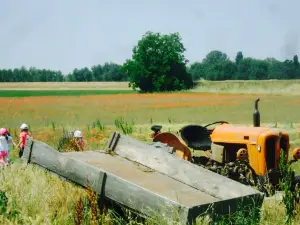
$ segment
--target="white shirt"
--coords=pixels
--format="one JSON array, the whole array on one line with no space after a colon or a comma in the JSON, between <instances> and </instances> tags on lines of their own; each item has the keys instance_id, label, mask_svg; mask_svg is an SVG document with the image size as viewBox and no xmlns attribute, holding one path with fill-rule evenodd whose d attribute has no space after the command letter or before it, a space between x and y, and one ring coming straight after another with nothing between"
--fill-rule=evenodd
<instances>
[{"instance_id":1,"label":"white shirt","mask_svg":"<svg viewBox=\"0 0 300 225\"><path fill-rule=\"evenodd\" d=\"M8 151L8 143L5 137L6 136L0 136L0 151Z\"/></svg>"}]
</instances>

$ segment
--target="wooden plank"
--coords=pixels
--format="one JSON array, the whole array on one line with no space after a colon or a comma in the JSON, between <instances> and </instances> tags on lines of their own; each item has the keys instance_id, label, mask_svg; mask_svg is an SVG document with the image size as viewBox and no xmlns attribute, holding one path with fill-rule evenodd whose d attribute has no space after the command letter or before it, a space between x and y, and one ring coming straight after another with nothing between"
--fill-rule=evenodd
<instances>
[{"instance_id":1,"label":"wooden plank","mask_svg":"<svg viewBox=\"0 0 300 225\"><path fill-rule=\"evenodd\" d=\"M177 158L166 152L171 158L165 157L166 162L162 163L162 167L169 171L167 176L159 171L146 172L141 170L141 165L135 163L119 155L113 156L102 151L93 151L62 153L56 151L44 143L34 140L34 141L28 136L22 160L37 165L74 183L86 187L89 185L92 189L106 198L147 216L158 215L168 218L172 218L175 209L182 224L191 223L200 215L209 209L215 209L218 214L222 214L232 212L236 209L237 201L241 197L222 199L212 194L206 190L202 191L198 188L186 184L173 178L169 175L176 174L172 167L167 166L170 163L177 164L177 168L181 168L181 162ZM116 133L111 138L109 146L116 149L121 146L124 136ZM197 165L194 169L184 168L188 173L194 173L198 171L199 167ZM141 158L152 158L157 157L156 154L146 154ZM138 142L136 150L139 156L139 149L146 147ZM165 151L152 146L148 151ZM135 143L129 143L128 147ZM171 161L175 159L178 161Z\"/></svg>"},{"instance_id":2,"label":"wooden plank","mask_svg":"<svg viewBox=\"0 0 300 225\"><path fill-rule=\"evenodd\" d=\"M258 197L260 200L264 195L250 187L215 173L204 168L193 164L187 161L181 160L175 157L173 157L167 152L147 144L134 139L126 135L118 134L113 134L113 137L119 137L117 142L112 137L110 142L116 142L115 148L111 149L121 156L140 163L162 173L197 189L210 195L223 200L238 198L249 196Z\"/></svg>"},{"instance_id":3,"label":"wooden plank","mask_svg":"<svg viewBox=\"0 0 300 225\"><path fill-rule=\"evenodd\" d=\"M237 203L241 198L237 198L228 200L221 200L207 194L174 179L156 171L149 171L145 172L148 168L131 162L126 159L116 155L112 157L103 151L87 151L83 152L74 152L62 153L71 158L79 160L102 169L126 180L150 191L166 197L171 200L178 202L188 207L189 207L188 214L189 221L194 221L196 217L204 213L209 209L214 209L216 213L225 214L233 212L237 209ZM253 203L252 199L250 198L244 200L244 205Z\"/></svg>"},{"instance_id":4,"label":"wooden plank","mask_svg":"<svg viewBox=\"0 0 300 225\"><path fill-rule=\"evenodd\" d=\"M190 207L159 194L115 175L102 170L101 167L97 167L82 161L64 155L56 151L44 143L34 140L34 141L28 136L22 160L38 165L75 183L84 187L88 185L100 195L102 187L103 181L102 178L106 176L106 180L103 193L106 198L146 215L151 216L154 214L159 214L168 218L172 218L172 214L176 209L180 217L180 221L184 224L192 222L190 214ZM205 210L207 204L200 209ZM178 181L175 185L181 185ZM196 215L192 214L194 218Z\"/></svg>"},{"instance_id":5,"label":"wooden plank","mask_svg":"<svg viewBox=\"0 0 300 225\"><path fill-rule=\"evenodd\" d=\"M215 202L220 200L203 192L202 192L192 187L186 185L160 173L156 171L150 170L146 167L132 162L125 159L119 156L112 156L102 151L88 151L84 152L74 152L62 153L70 158L81 161L99 168L116 176L126 180L150 191L156 193L169 199L173 201L178 202L186 206L192 207L195 205L200 205Z\"/></svg>"},{"instance_id":6,"label":"wooden plank","mask_svg":"<svg viewBox=\"0 0 300 225\"><path fill-rule=\"evenodd\" d=\"M38 141L33 141L31 137L28 137L26 143L22 159L30 162L31 163L35 163L42 167L46 169L70 180L84 187L91 186L91 188L95 189L99 186L98 179L104 171L99 170L98 168L92 167L81 162L63 156L59 153L46 144ZM30 151L30 146L33 148Z\"/></svg>"}]
</instances>

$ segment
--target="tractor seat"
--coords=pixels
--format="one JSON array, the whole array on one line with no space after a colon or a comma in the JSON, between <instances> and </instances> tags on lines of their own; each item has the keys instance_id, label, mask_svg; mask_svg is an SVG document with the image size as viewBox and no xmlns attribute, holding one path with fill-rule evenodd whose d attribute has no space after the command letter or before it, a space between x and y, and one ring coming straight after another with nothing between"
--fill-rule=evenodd
<instances>
[{"instance_id":1,"label":"tractor seat","mask_svg":"<svg viewBox=\"0 0 300 225\"><path fill-rule=\"evenodd\" d=\"M151 125L151 130L155 132L160 132L162 128L162 126L160 125L153 125L152 127Z\"/></svg>"},{"instance_id":2,"label":"tractor seat","mask_svg":"<svg viewBox=\"0 0 300 225\"><path fill-rule=\"evenodd\" d=\"M188 146L189 147L195 150L210 150L211 148L211 143L210 134L208 130L204 127L199 125L188 125L184 127L180 130L181 139L182 138Z\"/></svg>"}]
</instances>

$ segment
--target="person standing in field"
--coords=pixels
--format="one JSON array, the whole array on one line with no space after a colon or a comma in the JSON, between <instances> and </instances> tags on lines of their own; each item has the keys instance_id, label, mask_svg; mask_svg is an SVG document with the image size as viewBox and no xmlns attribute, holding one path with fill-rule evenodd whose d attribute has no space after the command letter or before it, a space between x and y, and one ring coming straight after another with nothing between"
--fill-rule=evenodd
<instances>
[{"instance_id":1,"label":"person standing in field","mask_svg":"<svg viewBox=\"0 0 300 225\"><path fill-rule=\"evenodd\" d=\"M0 164L1 164L5 166L9 165L8 164L7 162L8 152L8 142L7 129L3 128L1 128L0 131Z\"/></svg>"},{"instance_id":2,"label":"person standing in field","mask_svg":"<svg viewBox=\"0 0 300 225\"><path fill-rule=\"evenodd\" d=\"M75 142L76 146L79 151L84 151L85 141L84 143L82 132L80 130L76 130L74 133Z\"/></svg>"},{"instance_id":3,"label":"person standing in field","mask_svg":"<svg viewBox=\"0 0 300 225\"><path fill-rule=\"evenodd\" d=\"M26 143L26 139L29 134L30 137L30 134L28 130L28 125L26 124L22 124L20 128L21 130L20 137L19 135L20 139L20 140L17 146L15 147L17 148L19 147L20 148L19 153L19 158L21 158L23 154L25 145Z\"/></svg>"}]
</instances>

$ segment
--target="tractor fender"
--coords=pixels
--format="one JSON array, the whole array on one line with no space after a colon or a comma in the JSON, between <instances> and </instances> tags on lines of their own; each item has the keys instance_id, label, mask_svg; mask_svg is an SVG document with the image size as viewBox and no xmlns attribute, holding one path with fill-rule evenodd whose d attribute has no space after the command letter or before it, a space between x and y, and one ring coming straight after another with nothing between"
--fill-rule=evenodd
<instances>
[{"instance_id":1,"label":"tractor fender","mask_svg":"<svg viewBox=\"0 0 300 225\"><path fill-rule=\"evenodd\" d=\"M192 157L191 151L190 150L183 141L173 134L168 132L164 132L159 134L154 137L153 142L160 142L166 144L171 147L173 147L173 152L176 152L178 158L183 159L189 161L191 161Z\"/></svg>"}]
</instances>

